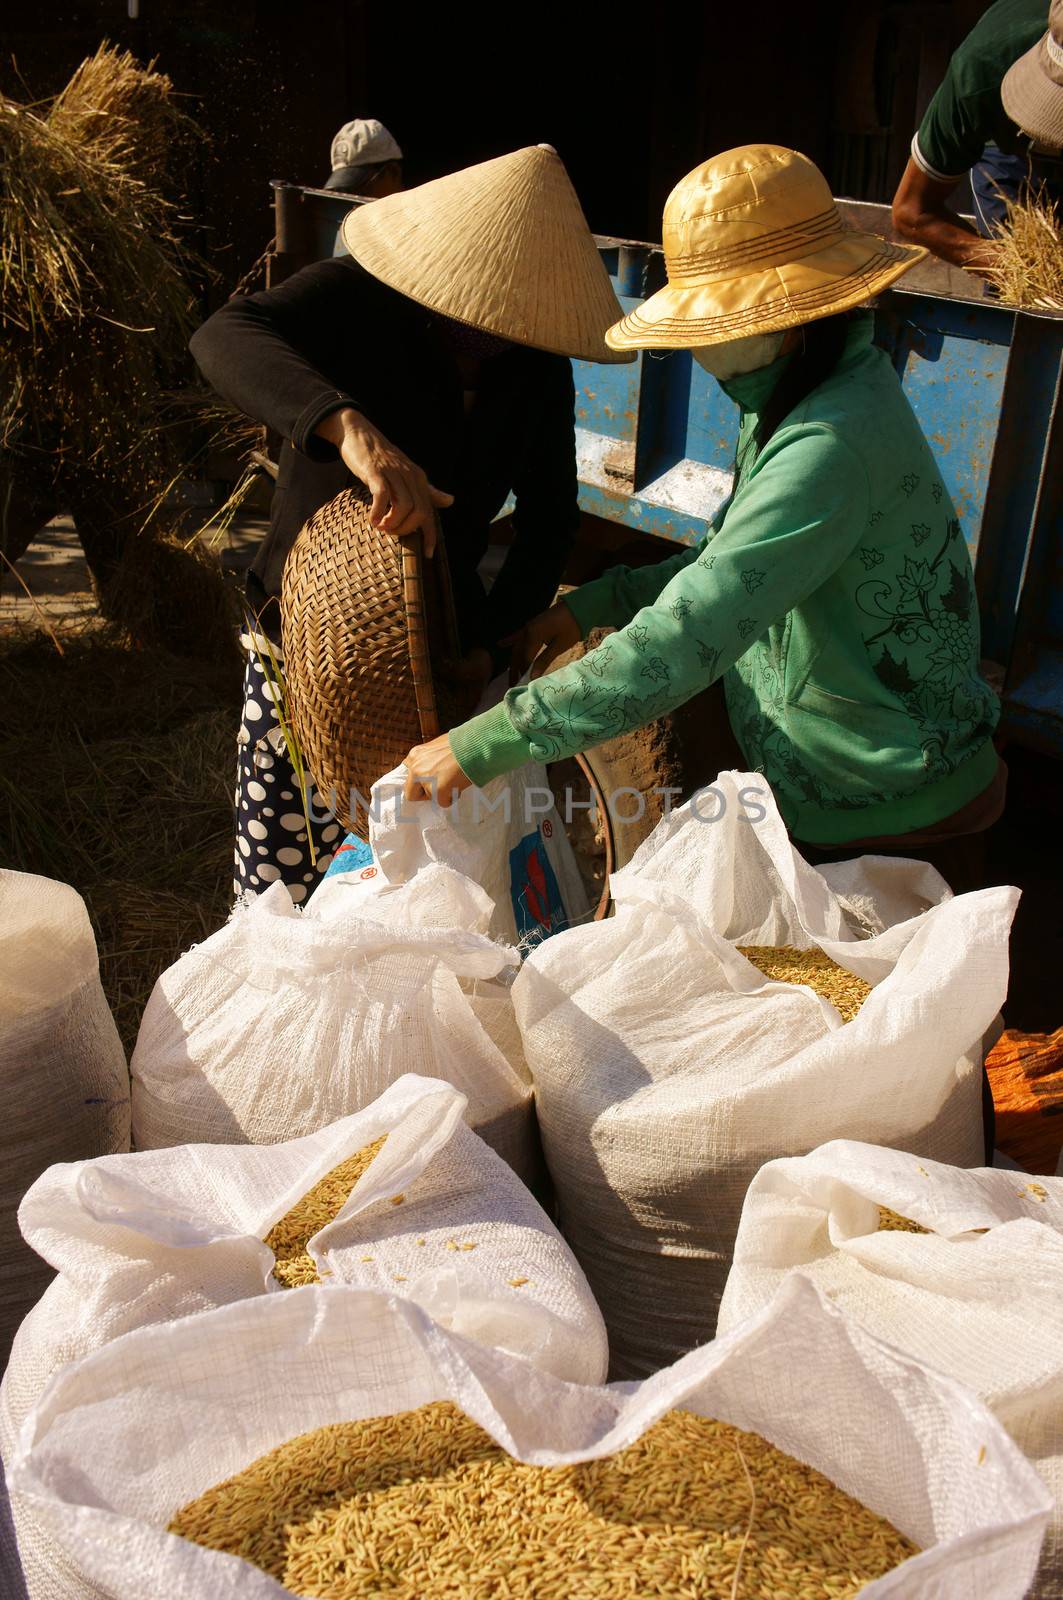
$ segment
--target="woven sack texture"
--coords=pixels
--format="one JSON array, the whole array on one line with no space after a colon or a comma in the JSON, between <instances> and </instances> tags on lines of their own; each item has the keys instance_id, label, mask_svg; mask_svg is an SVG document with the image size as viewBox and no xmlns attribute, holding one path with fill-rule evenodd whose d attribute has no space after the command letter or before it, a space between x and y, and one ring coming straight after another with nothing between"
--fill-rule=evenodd
<instances>
[{"instance_id":1,"label":"woven sack texture","mask_svg":"<svg viewBox=\"0 0 1063 1600\"><path fill-rule=\"evenodd\" d=\"M130 1122L129 1078L124 1052L101 985L95 939L83 900L71 886L35 875L0 869L0 1084L3 1090L4 1115L0 1146L0 1273L4 1286L0 1314L0 1368L20 1321L47 1285L51 1272L22 1241L17 1226L17 1207L30 1184L52 1163L128 1149Z\"/></svg>"},{"instance_id":2,"label":"woven sack texture","mask_svg":"<svg viewBox=\"0 0 1063 1600\"><path fill-rule=\"evenodd\" d=\"M543 1147L558 1196L560 1224L587 1274L609 1329L614 1377L651 1373L712 1335L746 1188L765 1160L805 1153L832 1137L862 1138L967 1167L982 1161L979 1059L982 1036L1003 1001L1008 978L1008 934L1018 891L1000 888L952 899L939 875L921 863L856 861L826 879L795 853L766 782L755 774L727 773L660 824L613 883L616 917L559 935L533 950L513 986L513 999L535 1090ZM735 946L814 946L875 986L855 1019L845 1025L831 1004L806 988L767 980Z\"/></svg>"},{"instance_id":3,"label":"woven sack texture","mask_svg":"<svg viewBox=\"0 0 1063 1600\"><path fill-rule=\"evenodd\" d=\"M41 1177L24 1200L19 1216L25 1237L59 1274L20 1328L0 1393L0 1454L10 1463L21 1425L55 1371L134 1329L279 1291L272 1275L273 1253L263 1241L274 1224L332 1168L384 1135L388 1138L337 1217L307 1245L323 1283L365 1286L415 1300L442 1325L516 1353L563 1379L594 1383L605 1377L607 1358L604 1325L582 1273L562 1238L510 1168L464 1125L464 1096L443 1083L407 1075L369 1107L313 1135L273 1146L186 1146L56 1166ZM14 1509L31 1600L51 1600L51 1573L64 1562L32 1512L16 1495Z\"/></svg>"},{"instance_id":4,"label":"woven sack texture","mask_svg":"<svg viewBox=\"0 0 1063 1600\"><path fill-rule=\"evenodd\" d=\"M1042 1600L1063 1598L1063 1347L1059 1326L1063 1292L1063 1179L1028 1180L1023 1173L991 1169L964 1170L867 1144L836 1140L804 1157L767 1163L747 1193L718 1324L723 1333L770 1303L782 1280L796 1268L839 1308L888 1343L949 1375L979 1395L1029 1457L1054 1496L1055 1507L1033 1595ZM925 1233L878 1229L880 1205L924 1227Z\"/></svg>"},{"instance_id":5,"label":"woven sack texture","mask_svg":"<svg viewBox=\"0 0 1063 1600\"><path fill-rule=\"evenodd\" d=\"M999 1423L960 1385L879 1341L795 1277L759 1317L644 1383L612 1389L565 1384L523 1360L441 1329L415 1304L349 1288L313 1289L241 1303L133 1334L64 1370L27 1420L12 1473L13 1488L27 1497L62 1549L111 1600L279 1600L286 1590L239 1558L204 1549L163 1531L177 1508L289 1438L330 1422L397 1413L438 1400L451 1400L517 1458L547 1466L609 1455L634 1441L665 1412L680 1406L755 1431L822 1472L917 1543L921 1553L862 1591L867 1600L1020 1600L1033 1573L1050 1502L1044 1487Z\"/></svg>"}]
</instances>

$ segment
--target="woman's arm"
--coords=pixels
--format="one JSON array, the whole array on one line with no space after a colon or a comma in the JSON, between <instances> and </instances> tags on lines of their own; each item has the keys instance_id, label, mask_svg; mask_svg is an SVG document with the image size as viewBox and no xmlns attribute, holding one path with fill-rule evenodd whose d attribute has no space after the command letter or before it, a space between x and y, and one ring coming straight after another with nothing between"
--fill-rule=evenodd
<instances>
[{"instance_id":1,"label":"woman's arm","mask_svg":"<svg viewBox=\"0 0 1063 1600\"><path fill-rule=\"evenodd\" d=\"M363 294L356 270L343 260L329 260L305 268L274 289L229 300L199 328L190 341L190 351L209 384L233 406L291 441L297 449L319 460L334 460L333 447L315 435L318 426L330 413L346 408L361 410L363 405L350 391L338 388L321 370L328 362L329 341L335 339L335 330L363 312Z\"/></svg>"},{"instance_id":2,"label":"woman's arm","mask_svg":"<svg viewBox=\"0 0 1063 1600\"><path fill-rule=\"evenodd\" d=\"M189 344L194 358L210 384L237 409L266 424L310 458L326 462L339 454L351 472L372 494L371 520L396 537L422 529L428 556L435 545L435 508L452 504L452 496L433 487L425 473L375 427L347 390L338 388L319 368L329 365L337 330L372 315L372 286L366 285L348 261L332 260L307 267L272 291L232 299L201 326Z\"/></svg>"},{"instance_id":3,"label":"woman's arm","mask_svg":"<svg viewBox=\"0 0 1063 1600\"><path fill-rule=\"evenodd\" d=\"M778 430L732 503L720 532L700 553L688 553L655 598L624 627L581 660L507 694L502 704L451 731L450 747L463 772L478 786L531 760L557 760L641 726L684 702L724 673L764 633L832 575L862 537L868 510L868 480L858 456L825 424L808 424Z\"/></svg>"}]
</instances>

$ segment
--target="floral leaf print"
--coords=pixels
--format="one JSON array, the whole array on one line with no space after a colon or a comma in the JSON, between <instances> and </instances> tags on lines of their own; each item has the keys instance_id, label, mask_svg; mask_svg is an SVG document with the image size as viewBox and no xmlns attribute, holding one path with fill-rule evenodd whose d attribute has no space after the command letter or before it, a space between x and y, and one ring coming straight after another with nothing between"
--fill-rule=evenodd
<instances>
[{"instance_id":1,"label":"floral leaf print","mask_svg":"<svg viewBox=\"0 0 1063 1600\"><path fill-rule=\"evenodd\" d=\"M949 585L941 599L941 609L953 617L966 619L970 615L973 598L968 577L955 563L950 561L951 577Z\"/></svg>"},{"instance_id":2,"label":"floral leaf print","mask_svg":"<svg viewBox=\"0 0 1063 1600\"><path fill-rule=\"evenodd\" d=\"M648 640L649 630L645 625L635 624L628 627L627 636L635 649L641 653L645 651Z\"/></svg>"},{"instance_id":3,"label":"floral leaf print","mask_svg":"<svg viewBox=\"0 0 1063 1600\"><path fill-rule=\"evenodd\" d=\"M922 546L930 536L932 530L929 524L922 523L914 523L911 525L913 541L917 547Z\"/></svg>"},{"instance_id":4,"label":"floral leaf print","mask_svg":"<svg viewBox=\"0 0 1063 1600\"><path fill-rule=\"evenodd\" d=\"M672 615L677 621L681 621L691 613L692 608L692 604L690 600L684 596L679 596L672 603L670 609Z\"/></svg>"},{"instance_id":5,"label":"floral leaf print","mask_svg":"<svg viewBox=\"0 0 1063 1600\"><path fill-rule=\"evenodd\" d=\"M947 527L948 539L956 539L962 537L962 530L960 520L953 518L948 520Z\"/></svg>"},{"instance_id":6,"label":"floral leaf print","mask_svg":"<svg viewBox=\"0 0 1063 1600\"><path fill-rule=\"evenodd\" d=\"M755 630L757 625L753 618L746 617L740 620L737 625L737 630L740 638L744 640L748 638Z\"/></svg>"},{"instance_id":7,"label":"floral leaf print","mask_svg":"<svg viewBox=\"0 0 1063 1600\"><path fill-rule=\"evenodd\" d=\"M931 486L931 494L936 504L940 504L943 494L943 485L939 482L934 482Z\"/></svg>"},{"instance_id":8,"label":"floral leaf print","mask_svg":"<svg viewBox=\"0 0 1063 1600\"><path fill-rule=\"evenodd\" d=\"M916 683L905 660L894 657L887 645L883 645L882 654L877 662L872 664L876 675L887 690L902 699L916 688Z\"/></svg>"},{"instance_id":9,"label":"floral leaf print","mask_svg":"<svg viewBox=\"0 0 1063 1600\"><path fill-rule=\"evenodd\" d=\"M747 593L751 594L761 586L765 580L765 573L755 569L748 569L741 572L740 576Z\"/></svg>"},{"instance_id":10,"label":"floral leaf print","mask_svg":"<svg viewBox=\"0 0 1063 1600\"><path fill-rule=\"evenodd\" d=\"M697 558L697 565L704 567L707 570L711 571L714 565L716 557L715 553L711 552L707 552Z\"/></svg>"},{"instance_id":11,"label":"floral leaf print","mask_svg":"<svg viewBox=\"0 0 1063 1600\"><path fill-rule=\"evenodd\" d=\"M883 512L881 509L877 509L870 514L868 521L868 526L876 526L882 520Z\"/></svg>"},{"instance_id":12,"label":"floral leaf print","mask_svg":"<svg viewBox=\"0 0 1063 1600\"><path fill-rule=\"evenodd\" d=\"M662 658L656 656L648 659L641 669L641 676L658 681L667 681L670 676L669 670Z\"/></svg>"},{"instance_id":13,"label":"floral leaf print","mask_svg":"<svg viewBox=\"0 0 1063 1600\"><path fill-rule=\"evenodd\" d=\"M719 648L709 646L700 641L697 647L699 664L711 674L714 674L721 653Z\"/></svg>"},{"instance_id":14,"label":"floral leaf print","mask_svg":"<svg viewBox=\"0 0 1063 1600\"><path fill-rule=\"evenodd\" d=\"M870 571L882 564L884 557L883 553L875 547L863 547L858 553L866 571Z\"/></svg>"},{"instance_id":15,"label":"floral leaf print","mask_svg":"<svg viewBox=\"0 0 1063 1600\"><path fill-rule=\"evenodd\" d=\"M513 706L509 713L514 726L527 740L545 748L548 755L560 749L560 741L565 733L565 725L560 719L532 705L522 711L518 703Z\"/></svg>"},{"instance_id":16,"label":"floral leaf print","mask_svg":"<svg viewBox=\"0 0 1063 1600\"><path fill-rule=\"evenodd\" d=\"M904 493L909 497L915 492L919 485L920 479L915 473L910 473L905 475L901 482L901 487Z\"/></svg>"},{"instance_id":17,"label":"floral leaf print","mask_svg":"<svg viewBox=\"0 0 1063 1600\"><path fill-rule=\"evenodd\" d=\"M904 600L911 602L918 602L920 596L929 593L935 586L934 574L926 561L905 557L904 572L898 576L900 592Z\"/></svg>"},{"instance_id":18,"label":"floral leaf print","mask_svg":"<svg viewBox=\"0 0 1063 1600\"><path fill-rule=\"evenodd\" d=\"M610 664L611 654L607 647L603 645L588 652L583 659L583 664L588 671L599 679L603 678Z\"/></svg>"}]
</instances>

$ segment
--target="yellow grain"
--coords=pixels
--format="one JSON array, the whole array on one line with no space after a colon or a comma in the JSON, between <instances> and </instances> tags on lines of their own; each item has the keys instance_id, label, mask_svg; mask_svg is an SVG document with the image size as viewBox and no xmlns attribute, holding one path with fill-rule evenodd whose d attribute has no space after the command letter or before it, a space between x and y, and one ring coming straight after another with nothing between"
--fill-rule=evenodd
<instances>
[{"instance_id":1,"label":"yellow grain","mask_svg":"<svg viewBox=\"0 0 1063 1600\"><path fill-rule=\"evenodd\" d=\"M808 986L835 1006L845 1023L851 1021L857 1014L870 992L872 986L836 963L817 948L802 950L786 947L738 946L739 951L770 980Z\"/></svg>"},{"instance_id":2,"label":"yellow grain","mask_svg":"<svg viewBox=\"0 0 1063 1600\"><path fill-rule=\"evenodd\" d=\"M265 1242L273 1251L276 1258L273 1275L283 1287L289 1288L320 1282L316 1267L306 1248L308 1240L334 1219L345 1204L354 1186L368 1168L386 1140L386 1134L336 1166L305 1194L274 1226L266 1236ZM362 1261L371 1261L373 1256L363 1256Z\"/></svg>"},{"instance_id":3,"label":"yellow grain","mask_svg":"<svg viewBox=\"0 0 1063 1600\"><path fill-rule=\"evenodd\" d=\"M879 1214L878 1231L898 1231L922 1234L927 1234L930 1230L884 1206L879 1205L878 1210Z\"/></svg>"},{"instance_id":4,"label":"yellow grain","mask_svg":"<svg viewBox=\"0 0 1063 1600\"><path fill-rule=\"evenodd\" d=\"M390 1600L583 1600L651 1596L673 1600L846 1600L917 1551L896 1530L815 1472L754 1435L680 1410L669 1413L627 1449L605 1459L570 1467L544 1468L518 1464L451 1403L439 1402L405 1414L330 1425L292 1439L178 1511L168 1531L249 1561L306 1600L363 1600L386 1593Z\"/></svg>"}]
</instances>

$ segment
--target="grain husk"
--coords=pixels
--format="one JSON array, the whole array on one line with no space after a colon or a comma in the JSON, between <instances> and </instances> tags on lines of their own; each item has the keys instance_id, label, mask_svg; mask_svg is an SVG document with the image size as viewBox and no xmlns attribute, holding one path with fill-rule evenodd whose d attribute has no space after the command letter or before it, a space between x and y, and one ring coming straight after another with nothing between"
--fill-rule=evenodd
<instances>
[{"instance_id":1,"label":"grain husk","mask_svg":"<svg viewBox=\"0 0 1063 1600\"><path fill-rule=\"evenodd\" d=\"M843 1600L917 1552L909 1540L816 1472L752 1433L678 1409L665 1415L632 1445L612 1456L571 1466L541 1467L518 1463L450 1402L437 1402L403 1414L329 1425L289 1441L178 1511L168 1531L254 1563L296 1595L322 1600L357 1600L386 1593L395 1600L487 1600L487 1596L564 1600L623 1595L742 1600Z\"/></svg>"}]
</instances>

